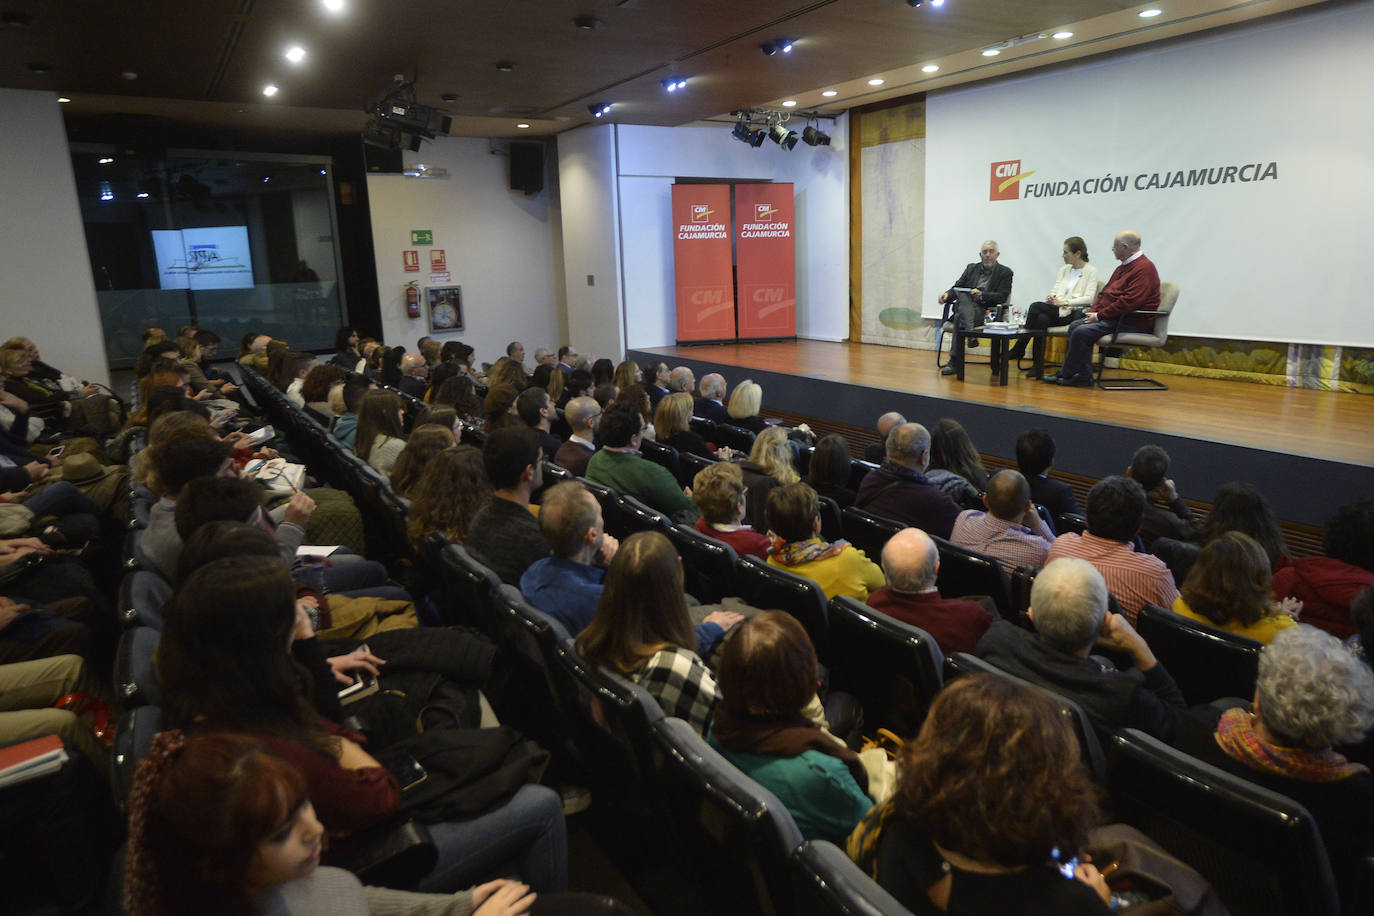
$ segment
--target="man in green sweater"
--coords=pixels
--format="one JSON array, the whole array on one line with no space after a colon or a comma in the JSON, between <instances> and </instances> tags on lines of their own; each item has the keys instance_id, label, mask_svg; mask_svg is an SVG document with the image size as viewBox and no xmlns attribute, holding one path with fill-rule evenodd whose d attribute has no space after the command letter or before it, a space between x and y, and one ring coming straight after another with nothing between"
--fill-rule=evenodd
<instances>
[{"instance_id":1,"label":"man in green sweater","mask_svg":"<svg viewBox=\"0 0 1374 916\"><path fill-rule=\"evenodd\" d=\"M670 515L686 510L696 511L689 491L680 489L673 475L665 468L644 458L638 451L644 422L636 405L631 403L611 403L603 413L597 430L603 447L592 456L587 466L586 479L610 487L620 494L632 496L653 508Z\"/></svg>"}]
</instances>

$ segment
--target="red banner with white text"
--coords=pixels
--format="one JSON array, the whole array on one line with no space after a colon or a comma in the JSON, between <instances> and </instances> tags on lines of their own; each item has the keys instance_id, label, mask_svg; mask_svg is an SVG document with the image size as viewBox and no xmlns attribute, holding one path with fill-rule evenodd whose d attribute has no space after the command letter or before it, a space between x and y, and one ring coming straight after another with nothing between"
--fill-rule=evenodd
<instances>
[{"instance_id":1,"label":"red banner with white text","mask_svg":"<svg viewBox=\"0 0 1374 916\"><path fill-rule=\"evenodd\" d=\"M796 337L795 253L794 240L794 187L792 183L750 183L735 185L735 227L738 297L738 335L739 339Z\"/></svg>"},{"instance_id":2,"label":"red banner with white text","mask_svg":"<svg viewBox=\"0 0 1374 916\"><path fill-rule=\"evenodd\" d=\"M735 310L730 223L730 189L729 185L675 184L672 188L677 327L677 341L681 343L736 339Z\"/></svg>"}]
</instances>

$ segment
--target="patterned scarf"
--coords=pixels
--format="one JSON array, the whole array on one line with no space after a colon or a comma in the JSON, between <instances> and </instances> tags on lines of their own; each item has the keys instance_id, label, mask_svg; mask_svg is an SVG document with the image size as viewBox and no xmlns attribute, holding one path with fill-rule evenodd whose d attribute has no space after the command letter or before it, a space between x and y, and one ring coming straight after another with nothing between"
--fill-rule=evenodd
<instances>
[{"instance_id":1,"label":"patterned scarf","mask_svg":"<svg viewBox=\"0 0 1374 916\"><path fill-rule=\"evenodd\" d=\"M1319 751L1270 745L1261 739L1254 726L1252 716L1239 707L1224 712L1220 719L1215 736L1217 743L1228 756L1256 770L1305 782L1335 782L1369 771L1366 766L1348 761L1345 757L1330 749Z\"/></svg>"},{"instance_id":2,"label":"patterned scarf","mask_svg":"<svg viewBox=\"0 0 1374 916\"><path fill-rule=\"evenodd\" d=\"M839 555L845 549L851 545L843 539L828 543L817 537L802 541L787 542L778 537L773 536L770 548L770 556L783 566L792 567Z\"/></svg>"}]
</instances>

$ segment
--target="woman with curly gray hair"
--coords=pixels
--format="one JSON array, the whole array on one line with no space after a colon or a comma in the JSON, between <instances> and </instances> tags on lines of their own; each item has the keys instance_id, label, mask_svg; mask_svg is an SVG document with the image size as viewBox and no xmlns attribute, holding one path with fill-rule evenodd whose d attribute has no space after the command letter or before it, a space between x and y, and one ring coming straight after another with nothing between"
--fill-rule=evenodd
<instances>
[{"instance_id":1,"label":"woman with curly gray hair","mask_svg":"<svg viewBox=\"0 0 1374 916\"><path fill-rule=\"evenodd\" d=\"M1357 744L1374 724L1374 673L1358 656L1330 634L1309 626L1298 626L1279 633L1261 653L1252 712L1236 707L1222 713L1214 733L1207 738L1180 736L1179 749L1298 802L1311 813L1322 835L1342 897L1350 900L1365 857L1374 846L1374 778L1366 766L1349 760L1334 748Z\"/></svg>"}]
</instances>

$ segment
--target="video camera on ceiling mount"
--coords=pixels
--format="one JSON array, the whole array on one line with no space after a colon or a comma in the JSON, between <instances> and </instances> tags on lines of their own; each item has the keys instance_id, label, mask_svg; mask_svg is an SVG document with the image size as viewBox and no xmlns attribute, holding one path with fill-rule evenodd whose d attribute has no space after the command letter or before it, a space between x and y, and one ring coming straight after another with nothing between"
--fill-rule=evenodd
<instances>
[{"instance_id":1,"label":"video camera on ceiling mount","mask_svg":"<svg viewBox=\"0 0 1374 916\"><path fill-rule=\"evenodd\" d=\"M366 144L392 150L404 148L418 152L422 140L431 140L440 135L448 135L452 119L437 109L417 103L414 84L397 75L394 89L371 109L371 118L363 130L362 138Z\"/></svg>"}]
</instances>

